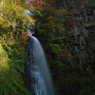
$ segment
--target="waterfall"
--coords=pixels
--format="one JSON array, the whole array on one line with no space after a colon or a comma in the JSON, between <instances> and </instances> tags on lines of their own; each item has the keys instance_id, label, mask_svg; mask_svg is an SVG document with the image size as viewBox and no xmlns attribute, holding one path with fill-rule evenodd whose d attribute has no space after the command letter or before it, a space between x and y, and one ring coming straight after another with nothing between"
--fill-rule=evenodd
<instances>
[{"instance_id":1,"label":"waterfall","mask_svg":"<svg viewBox=\"0 0 95 95\"><path fill-rule=\"evenodd\" d=\"M43 49L40 43L36 37L32 36L30 36L30 40L28 44L27 55L26 61L25 64L26 82L26 87L35 95L54 95L54 91L53 89L51 77L49 71L47 64L47 63Z\"/></svg>"}]
</instances>

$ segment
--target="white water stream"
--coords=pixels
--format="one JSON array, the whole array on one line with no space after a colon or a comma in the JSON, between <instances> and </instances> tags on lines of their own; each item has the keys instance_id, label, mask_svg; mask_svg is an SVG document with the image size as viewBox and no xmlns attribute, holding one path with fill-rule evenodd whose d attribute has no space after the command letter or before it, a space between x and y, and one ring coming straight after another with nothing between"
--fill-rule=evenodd
<instances>
[{"instance_id":1,"label":"white water stream","mask_svg":"<svg viewBox=\"0 0 95 95\"><path fill-rule=\"evenodd\" d=\"M30 40L28 47L28 53L27 51L28 55L27 56L26 67L27 71L26 69L27 72L25 73L28 73L26 77L28 77L26 81L27 87L34 95L54 95L54 92L51 78L47 64L47 63L43 49L40 43L37 38L36 39L33 35L32 37L31 35Z\"/></svg>"}]
</instances>

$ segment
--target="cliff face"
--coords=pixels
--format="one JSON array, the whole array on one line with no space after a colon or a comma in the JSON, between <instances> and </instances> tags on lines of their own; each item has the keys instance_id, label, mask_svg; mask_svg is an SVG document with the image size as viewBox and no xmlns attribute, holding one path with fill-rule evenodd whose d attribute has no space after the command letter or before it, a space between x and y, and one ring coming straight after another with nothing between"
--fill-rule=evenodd
<instances>
[{"instance_id":1,"label":"cliff face","mask_svg":"<svg viewBox=\"0 0 95 95\"><path fill-rule=\"evenodd\" d=\"M93 65L95 61L94 56L95 58L95 1L93 0L72 0L74 1L70 0L60 0L60 3L57 4L57 8L60 9L65 9L70 13L66 16L69 16L69 19L67 19L66 24L67 24L66 27L67 28L69 27L69 30L67 29L67 32L71 32L69 33L73 34L74 42L74 47L73 47L77 54L76 55L76 61L80 66L80 70L83 71L83 69L91 75L93 72L95 67Z\"/></svg>"},{"instance_id":2,"label":"cliff face","mask_svg":"<svg viewBox=\"0 0 95 95\"><path fill-rule=\"evenodd\" d=\"M95 9L94 9L95 7L92 6L92 2L91 4L90 1L84 5L81 5L80 8L82 9L78 10L80 11L73 14L73 18L75 21L75 25L73 29L74 29L75 45L75 51L77 51L78 55L79 63L81 67L82 65L82 68L80 69L86 68L84 69L89 68L90 70L90 67L94 69L93 66L91 66L95 61L94 57L95 55L95 12L94 14ZM88 73L91 74L91 72ZM89 5L87 4L90 3Z\"/></svg>"},{"instance_id":3,"label":"cliff face","mask_svg":"<svg viewBox=\"0 0 95 95\"><path fill-rule=\"evenodd\" d=\"M49 20L51 21L50 22L45 19L44 23L45 23L43 26L48 23L49 28L47 27L43 28L39 27L44 30L44 31L37 30L41 32L43 36L42 40L40 36L41 42L46 43L46 42L51 44L53 46L51 46L48 44L46 48L44 45L43 45L46 50L50 65L54 82L57 95L61 95L62 93L65 95L85 95L83 94L90 95L94 95L95 93L93 83L95 83L95 73L94 75L95 69L95 64L94 66L95 61L94 56L95 58L95 1L93 0L59 0L55 0L51 3L53 7L49 9L48 10L52 12L47 13L54 19ZM59 28L49 26L50 25L52 26L53 24L56 25L62 26L62 27L66 29L62 30ZM61 15L60 12L61 10L65 12ZM61 53L56 51L59 49L60 51L61 49ZM46 37L50 40L49 41L44 38ZM53 8L57 9L57 13ZM62 21L60 25L59 18L60 18L61 22ZM52 28L56 28L55 29L53 32ZM43 41L43 37L46 41L45 42ZM58 36L61 39L59 40L58 41ZM52 47L55 51L54 51L50 48ZM47 8L49 7L45 7L47 12ZM57 47L59 48L56 49L56 46ZM55 20L59 19L58 20L58 21ZM47 52L47 51L51 51L49 52ZM45 31L46 31L46 35L45 32ZM39 34L38 37L40 34L39 32ZM49 1L51 0L47 0ZM47 30L46 29L48 29L48 31ZM50 30L50 34L49 32ZM48 36L47 35L48 32ZM59 47L60 45L60 49Z\"/></svg>"}]
</instances>

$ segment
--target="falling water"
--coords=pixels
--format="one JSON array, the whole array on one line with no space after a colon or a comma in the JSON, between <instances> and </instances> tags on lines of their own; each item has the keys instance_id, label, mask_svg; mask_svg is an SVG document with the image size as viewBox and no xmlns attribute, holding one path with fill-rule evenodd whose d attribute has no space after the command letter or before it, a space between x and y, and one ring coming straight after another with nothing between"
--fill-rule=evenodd
<instances>
[{"instance_id":1,"label":"falling water","mask_svg":"<svg viewBox=\"0 0 95 95\"><path fill-rule=\"evenodd\" d=\"M28 44L27 57L25 66L26 68L25 67L26 73L26 85L29 90L35 95L54 95L54 93L51 79L47 64L44 52L40 43L37 38L33 37L35 36L30 36L30 40Z\"/></svg>"}]
</instances>

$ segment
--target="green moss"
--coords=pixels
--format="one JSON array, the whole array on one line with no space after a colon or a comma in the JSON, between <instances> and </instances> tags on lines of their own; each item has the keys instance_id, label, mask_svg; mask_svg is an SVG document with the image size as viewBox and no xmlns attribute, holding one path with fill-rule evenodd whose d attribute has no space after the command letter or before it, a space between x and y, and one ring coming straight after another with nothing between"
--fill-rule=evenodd
<instances>
[{"instance_id":1,"label":"green moss","mask_svg":"<svg viewBox=\"0 0 95 95\"><path fill-rule=\"evenodd\" d=\"M1 42L0 47L0 95L6 94L9 95L31 95L31 93L25 88L24 81L24 68L25 52L25 43L27 42L23 42L23 40L19 38L17 40L13 35L12 37L11 33L8 39L7 36L4 35L0 36L0 44ZM6 40L2 40L5 38L6 38ZM11 45L10 42L10 40L11 41ZM13 39L15 40L11 40L12 39Z\"/></svg>"},{"instance_id":2,"label":"green moss","mask_svg":"<svg viewBox=\"0 0 95 95\"><path fill-rule=\"evenodd\" d=\"M0 45L0 72L5 72L9 70L9 66L7 62L9 60L7 52L5 51L1 44Z\"/></svg>"},{"instance_id":3,"label":"green moss","mask_svg":"<svg viewBox=\"0 0 95 95\"><path fill-rule=\"evenodd\" d=\"M14 93L15 92L18 94L16 95L21 95L23 92L23 95L30 95L31 93L26 89L25 89L23 85L20 85L18 81L12 80L13 84L14 85L16 89L14 89ZM19 90L16 90L17 89Z\"/></svg>"}]
</instances>

